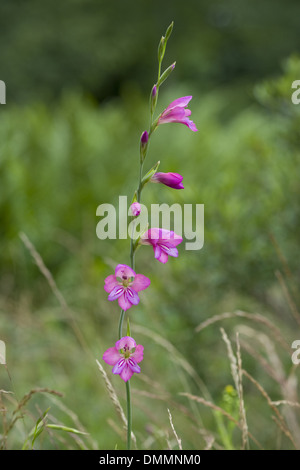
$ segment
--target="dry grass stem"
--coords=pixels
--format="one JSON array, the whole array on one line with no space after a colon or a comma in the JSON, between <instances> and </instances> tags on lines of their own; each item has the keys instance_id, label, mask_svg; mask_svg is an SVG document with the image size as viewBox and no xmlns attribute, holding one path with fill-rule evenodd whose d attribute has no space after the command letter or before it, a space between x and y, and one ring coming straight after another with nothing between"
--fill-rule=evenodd
<instances>
[{"instance_id":1,"label":"dry grass stem","mask_svg":"<svg viewBox=\"0 0 300 470\"><path fill-rule=\"evenodd\" d=\"M116 393L104 369L97 359L96 362L103 378L110 398L111 398L113 404L124 425L125 429L127 429L127 419L119 401ZM136 448L137 448L137 443L136 438L133 432L132 432L131 436Z\"/></svg>"},{"instance_id":2,"label":"dry grass stem","mask_svg":"<svg viewBox=\"0 0 300 470\"><path fill-rule=\"evenodd\" d=\"M248 431L248 427L246 417L246 412L244 402L243 394L242 375L242 363L239 338L238 332L236 335L237 351L237 355L238 377L238 382L239 386L238 393L239 394L240 416L242 431L242 449L249 448Z\"/></svg>"},{"instance_id":3,"label":"dry grass stem","mask_svg":"<svg viewBox=\"0 0 300 470\"><path fill-rule=\"evenodd\" d=\"M169 409L168 408L168 412L170 424L175 437L180 451L181 449L182 451L182 447L181 438L180 440L177 434L173 423L172 416Z\"/></svg>"},{"instance_id":4,"label":"dry grass stem","mask_svg":"<svg viewBox=\"0 0 300 470\"><path fill-rule=\"evenodd\" d=\"M207 327L219 321L227 319L235 318L239 317L248 319L255 322L262 324L267 327L269 331L283 348L290 353L290 345L286 341L282 335L280 330L277 327L261 314L251 314L246 312L240 311L234 312L226 312L212 317L198 325L195 330L197 332L201 331Z\"/></svg>"}]
</instances>

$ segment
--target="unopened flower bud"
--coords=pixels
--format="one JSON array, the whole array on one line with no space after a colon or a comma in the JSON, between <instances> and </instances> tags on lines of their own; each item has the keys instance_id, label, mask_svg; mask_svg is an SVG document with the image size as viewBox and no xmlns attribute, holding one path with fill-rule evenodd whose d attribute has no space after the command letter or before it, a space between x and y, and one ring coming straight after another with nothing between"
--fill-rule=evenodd
<instances>
[{"instance_id":1,"label":"unopened flower bud","mask_svg":"<svg viewBox=\"0 0 300 470\"><path fill-rule=\"evenodd\" d=\"M161 172L157 172L151 177L150 181L154 183L160 183L175 189L184 189L182 182L183 177L179 174L170 172L166 173Z\"/></svg>"},{"instance_id":2,"label":"unopened flower bud","mask_svg":"<svg viewBox=\"0 0 300 470\"><path fill-rule=\"evenodd\" d=\"M156 84L155 84L152 89L150 99L150 103L151 113L152 117L153 115L156 107L158 95L158 89Z\"/></svg>"},{"instance_id":3,"label":"unopened flower bud","mask_svg":"<svg viewBox=\"0 0 300 470\"><path fill-rule=\"evenodd\" d=\"M166 37L162 36L159 44L158 51L158 62L161 63L163 59L165 52L166 43L165 38Z\"/></svg>"},{"instance_id":4,"label":"unopened flower bud","mask_svg":"<svg viewBox=\"0 0 300 470\"><path fill-rule=\"evenodd\" d=\"M167 41L169 38L172 32L174 24L174 21L172 21L172 22L167 29L166 33L165 34L165 40Z\"/></svg>"},{"instance_id":5,"label":"unopened flower bud","mask_svg":"<svg viewBox=\"0 0 300 470\"><path fill-rule=\"evenodd\" d=\"M139 202L133 202L135 203L131 204L130 208L132 215L136 217L137 216L140 214L141 210L141 206Z\"/></svg>"},{"instance_id":6,"label":"unopened flower bud","mask_svg":"<svg viewBox=\"0 0 300 470\"><path fill-rule=\"evenodd\" d=\"M140 158L142 164L144 160L146 155L148 143L149 136L147 131L144 131L141 136L140 141Z\"/></svg>"},{"instance_id":7,"label":"unopened flower bud","mask_svg":"<svg viewBox=\"0 0 300 470\"><path fill-rule=\"evenodd\" d=\"M162 86L160 85L167 79L174 69L176 64L176 62L173 63L173 64L166 69L160 77L158 82L158 86Z\"/></svg>"}]
</instances>

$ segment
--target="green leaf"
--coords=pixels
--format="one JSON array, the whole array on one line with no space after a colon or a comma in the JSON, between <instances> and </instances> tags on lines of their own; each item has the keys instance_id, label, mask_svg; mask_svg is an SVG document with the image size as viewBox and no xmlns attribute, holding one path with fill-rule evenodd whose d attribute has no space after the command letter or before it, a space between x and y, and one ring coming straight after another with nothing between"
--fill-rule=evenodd
<instances>
[{"instance_id":1,"label":"green leaf","mask_svg":"<svg viewBox=\"0 0 300 470\"><path fill-rule=\"evenodd\" d=\"M46 427L51 429L58 430L66 432L74 433L75 434L88 435L88 433L82 431L76 430L78 429L68 427L63 425L51 424L47 424Z\"/></svg>"},{"instance_id":2,"label":"green leaf","mask_svg":"<svg viewBox=\"0 0 300 470\"><path fill-rule=\"evenodd\" d=\"M160 163L160 161L158 161L146 174L143 178L142 181L142 187L143 187L149 182L151 178L157 171L159 167Z\"/></svg>"}]
</instances>

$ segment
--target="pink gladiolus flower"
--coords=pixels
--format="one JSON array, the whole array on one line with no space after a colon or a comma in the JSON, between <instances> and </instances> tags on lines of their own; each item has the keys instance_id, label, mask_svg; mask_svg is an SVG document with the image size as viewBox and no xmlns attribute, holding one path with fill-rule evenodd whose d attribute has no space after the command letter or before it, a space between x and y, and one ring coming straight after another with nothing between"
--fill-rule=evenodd
<instances>
[{"instance_id":1,"label":"pink gladiolus flower","mask_svg":"<svg viewBox=\"0 0 300 470\"><path fill-rule=\"evenodd\" d=\"M157 124L170 123L172 122L185 124L187 126L194 132L198 130L195 125L194 122L187 118L191 115L191 110L185 109L189 102L192 98L192 96L187 96L185 97L179 98L174 101L163 111L158 120Z\"/></svg>"},{"instance_id":2,"label":"pink gladiolus flower","mask_svg":"<svg viewBox=\"0 0 300 470\"><path fill-rule=\"evenodd\" d=\"M115 347L109 348L103 355L103 359L108 365L114 366L112 370L113 374L119 374L122 379L126 382L132 377L133 373L140 373L140 368L137 364L143 360L143 353L144 347L141 345L137 345L134 339L128 336L125 336L115 343Z\"/></svg>"},{"instance_id":3,"label":"pink gladiolus flower","mask_svg":"<svg viewBox=\"0 0 300 470\"><path fill-rule=\"evenodd\" d=\"M151 228L142 236L139 243L146 245L152 245L154 252L155 259L156 259L162 263L166 263L168 260L168 256L178 257L178 251L176 246L181 243L183 239L178 235L172 231L164 229L158 228Z\"/></svg>"},{"instance_id":4,"label":"pink gladiolus flower","mask_svg":"<svg viewBox=\"0 0 300 470\"><path fill-rule=\"evenodd\" d=\"M170 172L166 173L160 172L156 172L152 177L150 181L156 183L161 183L172 188L177 189L184 189L182 182L183 177L179 174Z\"/></svg>"},{"instance_id":5,"label":"pink gladiolus flower","mask_svg":"<svg viewBox=\"0 0 300 470\"><path fill-rule=\"evenodd\" d=\"M128 265L118 264L115 270L115 275L108 276L105 280L104 290L109 293L108 300L112 301L118 299L119 306L125 311L133 305L137 305L140 300L137 292L146 289L150 284L150 280L145 276L141 274L136 274Z\"/></svg>"},{"instance_id":6,"label":"pink gladiolus flower","mask_svg":"<svg viewBox=\"0 0 300 470\"><path fill-rule=\"evenodd\" d=\"M134 216L138 216L140 214L141 210L141 206L139 202L136 202L132 203L130 207L132 215Z\"/></svg>"}]
</instances>

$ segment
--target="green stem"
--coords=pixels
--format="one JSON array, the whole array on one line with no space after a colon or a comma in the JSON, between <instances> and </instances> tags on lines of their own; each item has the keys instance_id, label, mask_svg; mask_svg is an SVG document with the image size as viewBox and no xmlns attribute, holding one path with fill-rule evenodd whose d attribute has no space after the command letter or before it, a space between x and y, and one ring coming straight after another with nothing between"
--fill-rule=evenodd
<instances>
[{"instance_id":1,"label":"green stem","mask_svg":"<svg viewBox=\"0 0 300 470\"><path fill-rule=\"evenodd\" d=\"M131 446L131 442L132 422L132 418L131 401L130 382L130 380L129 379L126 383L126 387L127 405L127 450L130 450Z\"/></svg>"},{"instance_id":2,"label":"green stem","mask_svg":"<svg viewBox=\"0 0 300 470\"><path fill-rule=\"evenodd\" d=\"M119 339L123 338L122 337L122 331L123 323L125 312L126 311L122 310L121 311L119 322L119 326L118 329Z\"/></svg>"},{"instance_id":3,"label":"green stem","mask_svg":"<svg viewBox=\"0 0 300 470\"><path fill-rule=\"evenodd\" d=\"M131 396L130 387L130 379L126 383L126 390L127 412L127 450L130 450L131 446L132 420ZM142 182L143 172L143 163L147 155L147 150L142 162L140 158L139 179L139 183L138 188L136 192L137 200L140 204L142 190L143 188ZM130 265L133 270L135 269L135 249L133 237L131 237L130 250ZM148 142L157 125L157 120L153 122L153 116L155 108L151 114L150 125L148 136ZM119 323L119 339L121 339L122 335L123 319L124 321L125 311L121 310L120 318ZM159 81L161 67L161 63L159 63L158 79ZM157 88L157 94L158 92L158 87ZM134 233L134 226L133 231Z\"/></svg>"}]
</instances>

